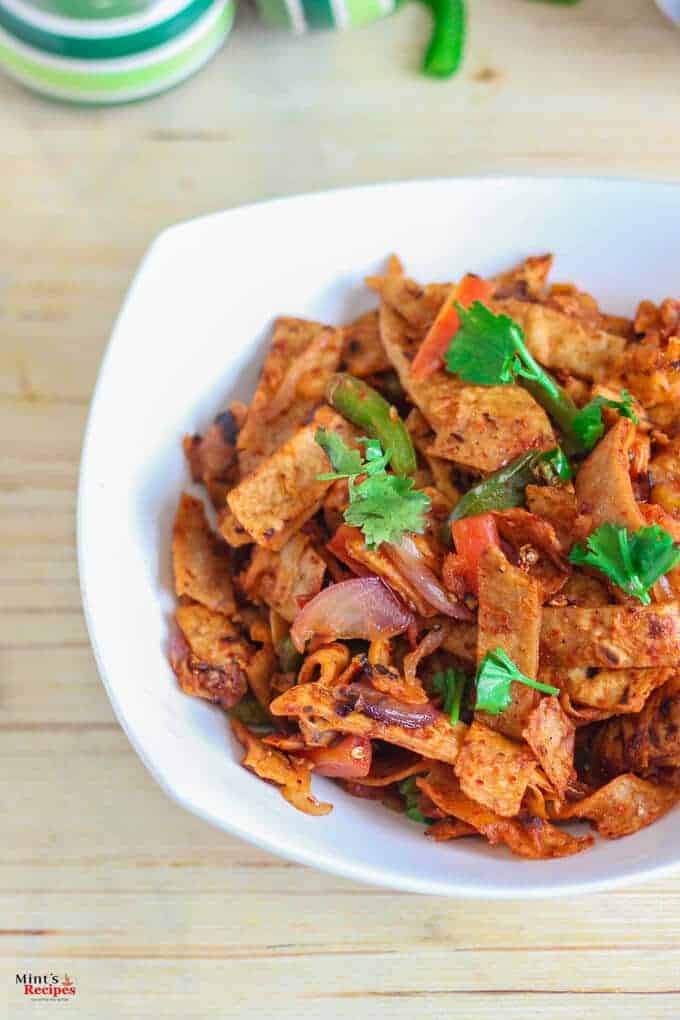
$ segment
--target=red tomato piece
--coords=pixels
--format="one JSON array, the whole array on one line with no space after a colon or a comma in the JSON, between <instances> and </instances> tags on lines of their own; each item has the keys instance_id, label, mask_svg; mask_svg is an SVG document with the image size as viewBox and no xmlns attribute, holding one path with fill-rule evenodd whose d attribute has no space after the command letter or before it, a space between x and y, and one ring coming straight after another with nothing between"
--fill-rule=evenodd
<instances>
[{"instance_id":1,"label":"red tomato piece","mask_svg":"<svg viewBox=\"0 0 680 1020\"><path fill-rule=\"evenodd\" d=\"M372 760L372 747L370 739L352 735L348 735L332 746L309 749L305 752L305 756L312 761L315 773L329 777L353 780L364 778L369 774Z\"/></svg>"},{"instance_id":2,"label":"red tomato piece","mask_svg":"<svg viewBox=\"0 0 680 1020\"><path fill-rule=\"evenodd\" d=\"M454 521L452 525L452 536L461 565L461 571L468 589L476 594L478 593L478 568L481 555L485 548L491 545L501 546L500 539L495 518L490 512Z\"/></svg>"},{"instance_id":3,"label":"red tomato piece","mask_svg":"<svg viewBox=\"0 0 680 1020\"><path fill-rule=\"evenodd\" d=\"M442 367L447 349L452 338L458 330L460 325L459 317L455 305L456 300L467 308L477 301L484 303L490 299L494 287L490 282L472 274L467 274L459 284L452 287L419 349L413 361L411 368L412 377L417 380L425 379L435 371Z\"/></svg>"}]
</instances>

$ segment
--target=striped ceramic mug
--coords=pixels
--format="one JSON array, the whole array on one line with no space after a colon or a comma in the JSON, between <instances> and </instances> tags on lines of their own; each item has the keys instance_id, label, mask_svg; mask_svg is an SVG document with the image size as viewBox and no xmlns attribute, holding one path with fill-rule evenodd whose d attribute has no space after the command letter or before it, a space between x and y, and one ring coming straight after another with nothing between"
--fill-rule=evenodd
<instances>
[{"instance_id":1,"label":"striped ceramic mug","mask_svg":"<svg viewBox=\"0 0 680 1020\"><path fill-rule=\"evenodd\" d=\"M111 104L141 99L172 87L196 71L217 51L230 31L234 16L235 0L158 0L151 9L140 15L101 22L72 21L32 10L21 0L0 0L0 68L26 86L51 97L81 104Z\"/></svg>"},{"instance_id":2,"label":"striped ceramic mug","mask_svg":"<svg viewBox=\"0 0 680 1020\"><path fill-rule=\"evenodd\" d=\"M393 12L403 0L256 0L259 12L263 20L273 26L286 28L294 32L301 33L310 29L325 28L344 28L356 26L378 19Z\"/></svg>"}]
</instances>

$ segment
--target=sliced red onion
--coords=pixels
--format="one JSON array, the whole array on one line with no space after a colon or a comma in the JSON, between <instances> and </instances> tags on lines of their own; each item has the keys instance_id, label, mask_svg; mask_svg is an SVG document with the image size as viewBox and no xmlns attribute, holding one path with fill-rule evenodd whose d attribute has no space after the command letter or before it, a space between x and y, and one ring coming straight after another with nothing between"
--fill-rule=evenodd
<instances>
[{"instance_id":1,"label":"sliced red onion","mask_svg":"<svg viewBox=\"0 0 680 1020\"><path fill-rule=\"evenodd\" d=\"M461 620L470 620L474 617L467 608L456 600L443 586L432 570L425 562L425 558L411 535L405 534L398 545L385 543L381 550L397 567L404 576L428 604L443 614Z\"/></svg>"},{"instance_id":2,"label":"sliced red onion","mask_svg":"<svg viewBox=\"0 0 680 1020\"><path fill-rule=\"evenodd\" d=\"M328 640L357 638L371 641L380 638L389 638L404 632L415 618L380 579L375 577L362 577L338 583L323 590L306 604L296 617L290 632L295 647L302 653L307 640L313 637L320 637Z\"/></svg>"},{"instance_id":3,"label":"sliced red onion","mask_svg":"<svg viewBox=\"0 0 680 1020\"><path fill-rule=\"evenodd\" d=\"M352 706L352 710L359 712L377 721L390 725L396 725L405 729L416 729L433 724L439 713L429 702L424 704L406 704L381 693L363 684L357 683L348 685L340 690L341 696Z\"/></svg>"}]
</instances>

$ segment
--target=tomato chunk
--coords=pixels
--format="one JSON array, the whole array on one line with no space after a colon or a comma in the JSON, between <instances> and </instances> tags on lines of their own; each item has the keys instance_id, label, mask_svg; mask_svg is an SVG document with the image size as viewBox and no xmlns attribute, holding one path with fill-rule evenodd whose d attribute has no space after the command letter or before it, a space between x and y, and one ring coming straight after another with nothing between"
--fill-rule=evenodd
<instances>
[{"instance_id":1,"label":"tomato chunk","mask_svg":"<svg viewBox=\"0 0 680 1020\"><path fill-rule=\"evenodd\" d=\"M305 755L313 764L314 772L320 775L336 778L351 779L360 779L366 777L370 771L372 759L372 747L370 739L352 735L348 735L332 746L315 748L305 751Z\"/></svg>"},{"instance_id":2,"label":"tomato chunk","mask_svg":"<svg viewBox=\"0 0 680 1020\"><path fill-rule=\"evenodd\" d=\"M452 535L456 550L461 566L461 572L468 589L476 594L478 593L478 566L483 551L490 545L497 545L500 549L500 539L494 514L487 513L460 519L452 523Z\"/></svg>"},{"instance_id":3,"label":"tomato chunk","mask_svg":"<svg viewBox=\"0 0 680 1020\"><path fill-rule=\"evenodd\" d=\"M460 325L459 317L455 305L456 300L467 308L476 301L487 302L492 294L493 284L473 274L467 274L459 284L452 287L419 349L412 363L411 370L412 377L417 380L422 380L443 366L445 354L452 338L458 330Z\"/></svg>"}]
</instances>

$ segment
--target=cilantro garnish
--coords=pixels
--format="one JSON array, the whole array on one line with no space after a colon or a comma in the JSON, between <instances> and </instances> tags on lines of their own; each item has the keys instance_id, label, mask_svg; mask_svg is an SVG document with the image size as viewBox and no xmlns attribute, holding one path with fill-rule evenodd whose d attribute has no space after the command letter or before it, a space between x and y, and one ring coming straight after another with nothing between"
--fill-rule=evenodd
<instances>
[{"instance_id":1,"label":"cilantro garnish","mask_svg":"<svg viewBox=\"0 0 680 1020\"><path fill-rule=\"evenodd\" d=\"M415 489L413 479L384 474L368 478L357 487L350 483L350 504L343 517L348 524L361 528L368 549L375 549L383 542L397 544L406 532L422 533L425 528L424 516L430 506L430 499L425 493Z\"/></svg>"},{"instance_id":2,"label":"cilantro garnish","mask_svg":"<svg viewBox=\"0 0 680 1020\"><path fill-rule=\"evenodd\" d=\"M591 449L603 434L602 406L608 406L637 423L629 393L624 391L622 401L614 401L598 396L580 410L550 374L537 363L526 346L523 330L514 320L503 314L497 315L477 300L468 310L457 302L456 306L460 320L460 328L452 340L445 357L447 369L465 382L478 385L505 385L515 383L523 384L551 416L577 450L585 452Z\"/></svg>"},{"instance_id":3,"label":"cilantro garnish","mask_svg":"<svg viewBox=\"0 0 680 1020\"><path fill-rule=\"evenodd\" d=\"M431 824L429 820L424 817L419 808L420 798L420 793L417 787L415 777L413 776L402 781L398 787L400 793L405 801L405 814L412 820L421 824Z\"/></svg>"},{"instance_id":4,"label":"cilantro garnish","mask_svg":"<svg viewBox=\"0 0 680 1020\"><path fill-rule=\"evenodd\" d=\"M601 571L623 590L647 606L651 601L648 591L659 578L673 568L680 560L680 550L676 547L670 534L658 525L642 528L632 533L623 527L605 523L590 535L585 548L579 544L575 545L570 554L569 560L576 565L589 565Z\"/></svg>"},{"instance_id":5,"label":"cilantro garnish","mask_svg":"<svg viewBox=\"0 0 680 1020\"><path fill-rule=\"evenodd\" d=\"M531 380L556 393L558 388L555 382L535 360L526 346L523 331L517 323L505 314L496 315L478 300L467 310L457 301L456 306L461 324L451 343L445 357L447 368L466 382L482 385L501 385L514 383L517 376Z\"/></svg>"},{"instance_id":6,"label":"cilantro garnish","mask_svg":"<svg viewBox=\"0 0 680 1020\"><path fill-rule=\"evenodd\" d=\"M620 416L628 418L637 425L638 419L633 409L631 394L626 390L622 390L622 401L611 400L598 395L579 411L573 421L572 426L585 448L590 449L597 443L604 433L604 425L601 411L601 407L607 407L617 410Z\"/></svg>"},{"instance_id":7,"label":"cilantro garnish","mask_svg":"<svg viewBox=\"0 0 680 1020\"><path fill-rule=\"evenodd\" d=\"M461 671L452 668L448 668L442 671L435 673L432 679L434 690L443 695L442 711L448 715L452 724L457 724L460 719L460 709L463 692L467 681L466 675Z\"/></svg>"},{"instance_id":8,"label":"cilantro garnish","mask_svg":"<svg viewBox=\"0 0 680 1020\"><path fill-rule=\"evenodd\" d=\"M425 493L415 489L413 479L386 473L386 468L390 459L390 451L383 452L380 442L375 439L362 439L366 452L364 460L359 452L348 447L339 435L319 428L316 434L316 440L329 457L336 472L318 476L320 480L348 479L350 503L344 514L345 523L361 528L368 550L376 549L383 542L398 543L406 532L422 533L425 528L425 515L430 506L430 499ZM368 475L363 481L356 485L358 475Z\"/></svg>"},{"instance_id":9,"label":"cilantro garnish","mask_svg":"<svg viewBox=\"0 0 680 1020\"><path fill-rule=\"evenodd\" d=\"M353 479L358 475L364 473L372 475L385 470L390 458L390 453L383 454L378 440L365 438L358 440L365 445L367 459L363 460L360 452L347 446L341 436L335 432L319 428L315 435L315 440L322 448L329 458L335 471L317 476L319 480L328 481L346 478Z\"/></svg>"},{"instance_id":10,"label":"cilantro garnish","mask_svg":"<svg viewBox=\"0 0 680 1020\"><path fill-rule=\"evenodd\" d=\"M510 706L512 701L511 688L512 681L519 682L548 694L559 694L558 688L535 681L525 676L503 649L498 648L494 651L487 652L478 669L475 682L477 687L476 708L492 714L498 714Z\"/></svg>"}]
</instances>

